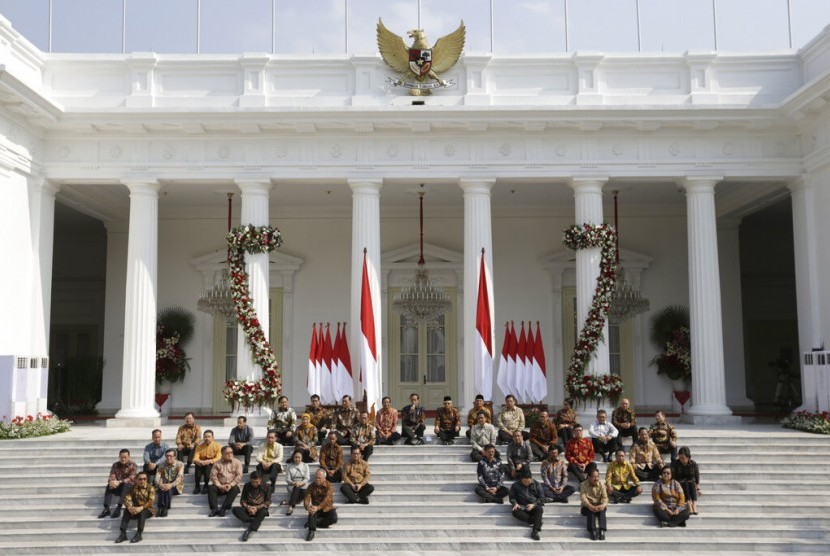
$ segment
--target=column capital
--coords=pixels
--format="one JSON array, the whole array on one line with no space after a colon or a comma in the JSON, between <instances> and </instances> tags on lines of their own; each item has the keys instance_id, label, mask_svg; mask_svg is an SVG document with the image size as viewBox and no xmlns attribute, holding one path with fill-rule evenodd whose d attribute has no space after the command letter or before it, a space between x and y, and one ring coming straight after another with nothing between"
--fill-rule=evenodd
<instances>
[{"instance_id":1,"label":"column capital","mask_svg":"<svg viewBox=\"0 0 830 556\"><path fill-rule=\"evenodd\" d=\"M701 192L701 193L710 192L714 193L715 186L724 179L723 176L690 176L683 179L679 182L679 186L685 190L687 194Z\"/></svg>"},{"instance_id":2,"label":"column capital","mask_svg":"<svg viewBox=\"0 0 830 556\"><path fill-rule=\"evenodd\" d=\"M240 190L242 194L248 195L249 194L266 194L274 187L269 177L252 177L250 178L243 178L235 179L234 182Z\"/></svg>"},{"instance_id":3,"label":"column capital","mask_svg":"<svg viewBox=\"0 0 830 556\"><path fill-rule=\"evenodd\" d=\"M137 178L130 178L128 179L122 179L121 183L129 189L131 195L137 194L150 195L157 197L162 185L156 179L144 178L145 179Z\"/></svg>"},{"instance_id":4,"label":"column capital","mask_svg":"<svg viewBox=\"0 0 830 556\"><path fill-rule=\"evenodd\" d=\"M471 179L463 178L458 180L458 184L465 194L470 193L476 193L489 194L496 182L495 178Z\"/></svg>"},{"instance_id":5,"label":"column capital","mask_svg":"<svg viewBox=\"0 0 830 556\"><path fill-rule=\"evenodd\" d=\"M383 181L380 179L350 179L346 181L352 190L353 194L378 195L383 186Z\"/></svg>"},{"instance_id":6,"label":"column capital","mask_svg":"<svg viewBox=\"0 0 830 556\"><path fill-rule=\"evenodd\" d=\"M568 185L573 189L575 193L589 193L593 192L600 193L609 180L609 176L579 176L577 177L573 177L568 180Z\"/></svg>"}]
</instances>

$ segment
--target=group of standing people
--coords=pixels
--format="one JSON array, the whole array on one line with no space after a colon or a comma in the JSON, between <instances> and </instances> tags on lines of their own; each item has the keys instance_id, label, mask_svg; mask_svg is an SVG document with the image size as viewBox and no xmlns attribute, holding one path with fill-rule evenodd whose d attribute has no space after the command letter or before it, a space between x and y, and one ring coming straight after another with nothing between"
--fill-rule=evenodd
<instances>
[{"instance_id":1,"label":"group of standing people","mask_svg":"<svg viewBox=\"0 0 830 556\"><path fill-rule=\"evenodd\" d=\"M299 418L285 396L281 396L271 416L265 441L256 447L254 433L244 416L239 417L224 446L215 440L213 430L202 431L191 412L176 433L175 447L163 442L161 430L153 430L151 442L144 447L142 471L130 458L129 450L124 449L111 467L100 517L122 518L117 543L126 541L129 521L137 520L137 531L130 541L140 543L147 518L167 516L174 497L184 491L184 476L194 469L194 494L207 494L209 517L224 517L229 511L247 526L240 540L247 541L269 513L280 472L284 474L286 497L280 504L290 516L301 502L308 516L306 540L313 540L316 530L338 523L332 485L338 484L347 504L367 504L374 489L368 462L376 444L425 444L425 413L417 393L411 394L410 403L399 412L385 396L372 424L366 411L359 412L348 395L334 411L324 408L316 394ZM477 396L467 418L470 458L477 463L478 484L475 491L486 502L502 503L508 497L514 517L531 525L531 537L539 541L544 503L566 503L577 489L568 483L569 474L578 479L582 514L588 518L588 530L593 540L604 540L606 528L605 511L608 503L627 503L642 492L641 481L655 480L652 492L655 515L663 526L684 526L689 516L697 513L696 500L700 493L698 469L687 447L678 448L675 428L658 411L650 428L636 428L636 416L627 399L622 401L610 418L600 409L586 436L569 401L553 416L542 410L528 432L525 428L525 415L513 396L508 396L497 420L481 395ZM440 443L452 445L462 429L459 411L448 395L437 411L433 430ZM608 464L603 485L595 460L598 453ZM540 481L535 480L529 463L541 460ZM629 436L633 441L627 456L620 439ZM671 454L671 465L663 466L662 453ZM248 474L253 460L257 466L243 486L243 477ZM496 445L506 445L504 463ZM515 480L508 490L504 483L506 476ZM309 464L320 463L313 477ZM349 448L350 458L345 462L344 447Z\"/></svg>"}]
</instances>

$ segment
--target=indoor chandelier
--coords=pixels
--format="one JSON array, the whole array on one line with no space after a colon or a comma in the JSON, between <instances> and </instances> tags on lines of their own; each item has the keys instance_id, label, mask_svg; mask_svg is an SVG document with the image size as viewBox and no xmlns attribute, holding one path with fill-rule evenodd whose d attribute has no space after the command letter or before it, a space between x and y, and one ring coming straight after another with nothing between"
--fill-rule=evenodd
<instances>
[{"instance_id":1,"label":"indoor chandelier","mask_svg":"<svg viewBox=\"0 0 830 556\"><path fill-rule=\"evenodd\" d=\"M608 315L610 321L617 323L622 322L649 310L650 304L648 299L626 279L624 268L620 262L619 247L618 202L618 192L614 190L614 214L616 233L616 283L611 301Z\"/></svg>"},{"instance_id":2,"label":"indoor chandelier","mask_svg":"<svg viewBox=\"0 0 830 556\"><path fill-rule=\"evenodd\" d=\"M400 291L395 297L394 308L405 317L404 326L416 326L420 324L426 324L428 328L440 327L439 317L449 311L451 302L442 289L433 285L429 279L425 264L423 246L424 228L423 212L424 184L421 184L421 189L418 194L420 207L420 255L413 283Z\"/></svg>"},{"instance_id":3,"label":"indoor chandelier","mask_svg":"<svg viewBox=\"0 0 830 556\"><path fill-rule=\"evenodd\" d=\"M230 288L230 282L228 268L226 263L221 272L221 276L219 282L204 292L197 301L197 310L214 316L218 315L222 315L228 324L235 324L237 319L236 312L232 298ZM233 193L227 193L228 201L228 233L231 229L232 199Z\"/></svg>"}]
</instances>

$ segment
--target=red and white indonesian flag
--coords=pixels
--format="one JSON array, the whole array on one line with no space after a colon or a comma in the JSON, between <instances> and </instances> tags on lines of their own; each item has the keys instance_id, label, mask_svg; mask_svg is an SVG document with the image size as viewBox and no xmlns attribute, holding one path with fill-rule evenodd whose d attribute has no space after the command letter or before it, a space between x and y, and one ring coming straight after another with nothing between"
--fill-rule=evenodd
<instances>
[{"instance_id":1,"label":"red and white indonesian flag","mask_svg":"<svg viewBox=\"0 0 830 556\"><path fill-rule=\"evenodd\" d=\"M525 372L523 386L524 397L525 403L531 403L533 400L533 367L534 345L534 339L531 322L528 322L528 329L525 354Z\"/></svg>"},{"instance_id":2,"label":"red and white indonesian flag","mask_svg":"<svg viewBox=\"0 0 830 556\"><path fill-rule=\"evenodd\" d=\"M372 414L375 410L380 408L381 387L380 368L378 357L378 340L376 332L379 328L376 324L375 317L374 302L370 285L367 258L364 250L364 256L361 286L360 320L361 328L361 343L360 350L361 376L366 394L367 410Z\"/></svg>"},{"instance_id":3,"label":"red and white indonesian flag","mask_svg":"<svg viewBox=\"0 0 830 556\"><path fill-rule=\"evenodd\" d=\"M319 395L319 385L320 387L319 371L316 362L318 347L316 323L313 323L309 353L308 370L307 389L310 396L315 394Z\"/></svg>"},{"instance_id":4,"label":"red and white indonesian flag","mask_svg":"<svg viewBox=\"0 0 830 556\"><path fill-rule=\"evenodd\" d=\"M493 337L492 316L490 301L490 292L488 284L484 252L482 248L478 289L476 317L476 333L474 341L474 382L476 393L483 395L485 400L490 400L492 395L493 369L493 347L494 341Z\"/></svg>"},{"instance_id":5,"label":"red and white indonesian flag","mask_svg":"<svg viewBox=\"0 0 830 556\"><path fill-rule=\"evenodd\" d=\"M518 389L517 384L517 361L518 341L515 329L511 320L510 327L510 341L508 349L507 370L507 381L509 393L514 396L517 396Z\"/></svg>"},{"instance_id":6,"label":"red and white indonesian flag","mask_svg":"<svg viewBox=\"0 0 830 556\"><path fill-rule=\"evenodd\" d=\"M538 320L537 322L536 337L534 343L532 391L532 399L534 403L540 403L547 394L547 387L546 366L544 350Z\"/></svg>"},{"instance_id":7,"label":"red and white indonesian flag","mask_svg":"<svg viewBox=\"0 0 830 556\"><path fill-rule=\"evenodd\" d=\"M333 379L332 342L329 329L329 324L327 323L325 329L325 333L323 341L322 352L321 377L321 393L320 391L321 400L326 404L332 404L336 402L333 386Z\"/></svg>"},{"instance_id":8,"label":"red and white indonesian flag","mask_svg":"<svg viewBox=\"0 0 830 556\"><path fill-rule=\"evenodd\" d=\"M508 371L509 349L511 340L509 323L505 322L505 331L500 359L499 360L497 380L497 384L502 393L506 396L510 393L508 381Z\"/></svg>"},{"instance_id":9,"label":"red and white indonesian flag","mask_svg":"<svg viewBox=\"0 0 830 556\"><path fill-rule=\"evenodd\" d=\"M354 398L354 390L349 349L348 348L345 324L343 322L343 329L341 334L340 323L338 323L338 330L334 348L335 370L333 380L335 397L339 402L345 394Z\"/></svg>"},{"instance_id":10,"label":"red and white indonesian flag","mask_svg":"<svg viewBox=\"0 0 830 556\"><path fill-rule=\"evenodd\" d=\"M524 321L521 322L521 331L518 342L516 354L516 366L515 389L515 395L522 404L526 398L525 385L526 378L525 376L527 371L526 366L526 348L527 340L524 325Z\"/></svg>"}]
</instances>

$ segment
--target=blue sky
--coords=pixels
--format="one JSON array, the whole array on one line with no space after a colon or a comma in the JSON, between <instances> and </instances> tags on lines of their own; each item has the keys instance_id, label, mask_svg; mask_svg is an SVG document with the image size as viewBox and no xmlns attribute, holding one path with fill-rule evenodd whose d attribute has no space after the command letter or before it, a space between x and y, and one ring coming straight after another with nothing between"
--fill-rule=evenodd
<instances>
[{"instance_id":1,"label":"blue sky","mask_svg":"<svg viewBox=\"0 0 830 556\"><path fill-rule=\"evenodd\" d=\"M830 23L830 0L0 0L0 13L41 50L48 51L50 46L49 13L52 6L51 47L52 52L90 52L153 51L166 53L208 53L273 52L290 55L375 54L375 23L380 16L388 27L400 35L419 25L426 30L430 42L455 29L462 18L467 26L466 52L504 55L577 51L634 52L678 52L715 49L716 27L718 51L764 51L799 48Z\"/></svg>"}]
</instances>

